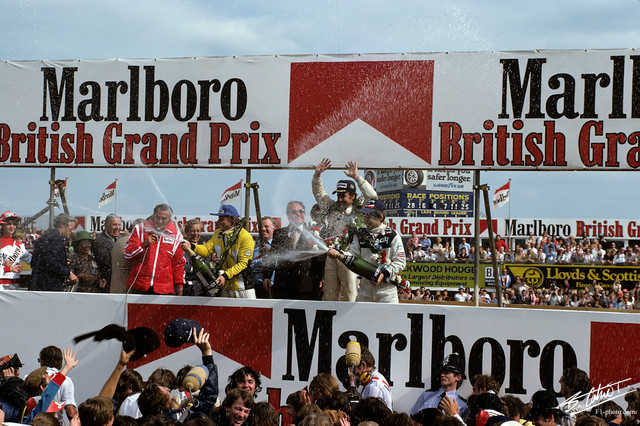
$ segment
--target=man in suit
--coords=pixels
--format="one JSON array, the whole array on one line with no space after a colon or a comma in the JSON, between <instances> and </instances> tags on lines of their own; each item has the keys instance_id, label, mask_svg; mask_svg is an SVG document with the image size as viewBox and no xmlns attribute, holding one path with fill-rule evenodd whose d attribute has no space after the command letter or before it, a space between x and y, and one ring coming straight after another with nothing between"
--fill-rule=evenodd
<instances>
[{"instance_id":1,"label":"man in suit","mask_svg":"<svg viewBox=\"0 0 640 426\"><path fill-rule=\"evenodd\" d=\"M93 253L98 266L100 277L104 279L106 284L99 292L110 293L112 266L112 259L111 254L116 241L120 238L122 224L121 219L118 215L111 213L105 219L103 232L96 236L94 242Z\"/></svg>"},{"instance_id":2,"label":"man in suit","mask_svg":"<svg viewBox=\"0 0 640 426\"><path fill-rule=\"evenodd\" d=\"M286 211L289 222L289 226L274 230L271 250L265 256L263 263L263 273L265 286L270 285L270 277L275 268L275 276L272 291L272 297L282 299L294 299L307 300L313 298L313 280L310 272L313 244L309 239L310 234L305 225L305 208L303 203L299 201L289 201Z\"/></svg>"},{"instance_id":3,"label":"man in suit","mask_svg":"<svg viewBox=\"0 0 640 426\"><path fill-rule=\"evenodd\" d=\"M77 283L77 277L70 269L68 265L66 241L70 238L75 228L77 221L74 217L68 214L62 213L55 218L54 223L54 228L35 241L33 257L31 262L32 270L31 281L29 286L29 290L36 291L65 291L65 280L68 278L71 284Z\"/></svg>"}]
</instances>

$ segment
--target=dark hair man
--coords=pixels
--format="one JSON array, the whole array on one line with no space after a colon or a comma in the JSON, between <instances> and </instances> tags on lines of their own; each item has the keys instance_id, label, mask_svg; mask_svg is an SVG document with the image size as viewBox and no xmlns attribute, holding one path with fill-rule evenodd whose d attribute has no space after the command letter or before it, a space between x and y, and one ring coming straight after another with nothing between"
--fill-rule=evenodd
<instances>
[{"instance_id":1,"label":"dark hair man","mask_svg":"<svg viewBox=\"0 0 640 426\"><path fill-rule=\"evenodd\" d=\"M247 365L236 370L228 377L228 381L226 389L226 393L233 389L238 388L247 391L255 400L255 395L262 390L261 383L261 374Z\"/></svg>"},{"instance_id":2,"label":"dark hair man","mask_svg":"<svg viewBox=\"0 0 640 426\"><path fill-rule=\"evenodd\" d=\"M377 194L370 184L358 174L357 162L350 161L347 165L346 176L356 180L340 180L337 184L336 190L332 193L337 194L337 201L332 200L329 194L325 192L321 179L321 174L332 166L329 159L325 158L316 166L312 181L312 188L314 196L321 209L317 222L321 225L321 235L325 240L334 242L342 236L349 223L355 219L357 211L362 205L357 198L356 189L356 183L362 192L365 204L372 199L377 199ZM355 301L357 293L356 275L336 259L327 258L325 265L323 300L337 301L341 298L345 301ZM346 249L350 243L351 234L345 241L340 241L339 248Z\"/></svg>"},{"instance_id":3,"label":"dark hair man","mask_svg":"<svg viewBox=\"0 0 640 426\"><path fill-rule=\"evenodd\" d=\"M430 390L423 392L408 413L412 415L426 408L437 408L443 398L447 397L451 400L457 401L460 416L464 419L466 416L468 408L466 402L457 392L457 390L465 379L464 371L465 367L465 361L458 353L453 353L444 358L440 373L440 378L441 388L434 390Z\"/></svg>"},{"instance_id":4,"label":"dark hair man","mask_svg":"<svg viewBox=\"0 0 640 426\"><path fill-rule=\"evenodd\" d=\"M398 303L398 296L397 287L393 282L394 278L406 267L406 261L403 243L397 232L384 224L384 214L385 204L379 200L370 200L360 211L364 216L365 228L358 228L353 241L345 255L360 257L367 262L380 266L379 273L371 280L363 278L360 284L360 289L356 300L367 302ZM331 258L337 258L338 250L330 249L326 255Z\"/></svg>"}]
</instances>

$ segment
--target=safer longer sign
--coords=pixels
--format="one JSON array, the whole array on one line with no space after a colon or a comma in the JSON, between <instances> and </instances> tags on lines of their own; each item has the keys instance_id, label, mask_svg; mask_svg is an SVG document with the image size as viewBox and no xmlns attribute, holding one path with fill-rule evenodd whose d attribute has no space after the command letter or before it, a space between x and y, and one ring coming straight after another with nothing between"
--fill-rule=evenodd
<instances>
[{"instance_id":1,"label":"safer longer sign","mask_svg":"<svg viewBox=\"0 0 640 426\"><path fill-rule=\"evenodd\" d=\"M309 56L267 56L173 59L0 62L0 164L27 167L201 167L310 168L325 156L341 165L356 156L362 168L604 170L631 170L640 167L640 57L631 50L604 50L596 51L555 51Z\"/></svg>"}]
</instances>

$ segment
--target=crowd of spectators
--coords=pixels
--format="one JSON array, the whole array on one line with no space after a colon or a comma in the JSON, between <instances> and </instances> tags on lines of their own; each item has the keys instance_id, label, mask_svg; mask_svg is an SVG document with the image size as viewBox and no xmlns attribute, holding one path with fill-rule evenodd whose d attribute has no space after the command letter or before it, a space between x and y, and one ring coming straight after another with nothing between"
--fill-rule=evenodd
<instances>
[{"instance_id":1,"label":"crowd of spectators","mask_svg":"<svg viewBox=\"0 0 640 426\"><path fill-rule=\"evenodd\" d=\"M615 280L611 290L604 289L595 282L586 289L571 289L567 280L559 284L553 283L547 288L531 288L524 284L519 277L515 277L513 286L502 286L503 304L550 306L581 308L590 308L624 310L640 310L640 281L631 290L623 289L619 280ZM430 301L437 302L469 302L473 301L474 290L467 287L460 286L457 291L443 289L438 290L422 287L403 290L400 295L400 300ZM495 291L488 291L481 287L479 294L479 303L498 303Z\"/></svg>"},{"instance_id":2,"label":"crowd of spectators","mask_svg":"<svg viewBox=\"0 0 640 426\"><path fill-rule=\"evenodd\" d=\"M541 236L536 236L530 233L529 237L522 242L514 243L515 248L511 248L500 236L496 235L495 242L497 262L502 264L507 263L565 264L628 265L637 266L640 258L640 246L636 244L625 247L619 242L608 241L602 237L590 239L576 239L573 235L566 238L549 235L545 233ZM433 245L430 238L423 234L421 238L414 232L406 243L407 260L433 262L473 262L475 258L475 247L471 246L464 237L460 239L458 246L454 248L451 241L443 241L441 237L435 237ZM491 262L491 251L488 246L482 245L479 249L479 262Z\"/></svg>"},{"instance_id":3,"label":"crowd of spectators","mask_svg":"<svg viewBox=\"0 0 640 426\"><path fill-rule=\"evenodd\" d=\"M574 366L565 368L559 382L561 400L553 389L539 389L528 402L515 395L506 393L500 398L500 384L491 375L477 374L470 378L472 392L464 397L457 392L466 379L464 359L456 353L446 356L438 372L440 387L422 392L410 409L406 412L394 410L393 386L383 384L388 390L386 397L367 396L372 374L377 374L373 356L363 357L358 367L366 366L368 370L353 381L348 378L341 382L329 373L319 373L304 388L290 394L282 407L261 400L262 375L248 365L238 368L221 384L209 341L209 334L196 323L193 329L183 328L194 324L193 320L178 319L171 322L175 326L169 337L165 331L165 342L173 346L192 343L200 349L202 357L198 366L186 365L177 372L163 367L153 371L145 381L140 373L127 367L129 362L153 350L142 340L137 340L135 348L128 352L123 348L113 371L104 384L97 382L92 397L76 402L75 389L69 375L80 361L73 349L62 350L54 346L45 347L40 353L41 367L21 379L20 370L22 365L16 355L0 358L0 424L7 425L24 423L39 426L60 426L63 419L72 426L159 426L170 425L225 426L230 425L263 426L293 425L304 426L413 426L417 425L452 426L528 425L533 426L631 426L640 423L640 390L631 389L626 393L608 394L608 398L590 401L592 385L586 372ZM623 395L626 403L626 410L612 400ZM197 369L208 370L207 376ZM200 381L194 381L194 376L201 376ZM223 393L218 388L226 383Z\"/></svg>"}]
</instances>

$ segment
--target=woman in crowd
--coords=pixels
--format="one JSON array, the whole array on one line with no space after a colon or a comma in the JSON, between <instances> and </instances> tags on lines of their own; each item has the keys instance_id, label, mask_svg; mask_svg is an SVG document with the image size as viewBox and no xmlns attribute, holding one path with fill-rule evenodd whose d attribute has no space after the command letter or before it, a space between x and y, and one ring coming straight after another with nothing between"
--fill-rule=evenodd
<instances>
[{"instance_id":1,"label":"woman in crowd","mask_svg":"<svg viewBox=\"0 0 640 426\"><path fill-rule=\"evenodd\" d=\"M21 262L30 264L32 255L27 250L22 242L14 238L16 231L21 219L17 214L8 211L0 216L1 231L0 250L0 256L2 259L2 274L0 277L0 286L7 290L14 290L19 288L20 273L23 269Z\"/></svg>"},{"instance_id":2,"label":"woman in crowd","mask_svg":"<svg viewBox=\"0 0 640 426\"><path fill-rule=\"evenodd\" d=\"M90 233L86 231L80 231L75 234L73 245L75 253L70 262L70 268L74 274L78 277L78 282L75 291L80 292L87 292L98 293L100 288L104 287L106 283L104 279L100 278L97 263L92 254L92 247L93 239Z\"/></svg>"}]
</instances>

